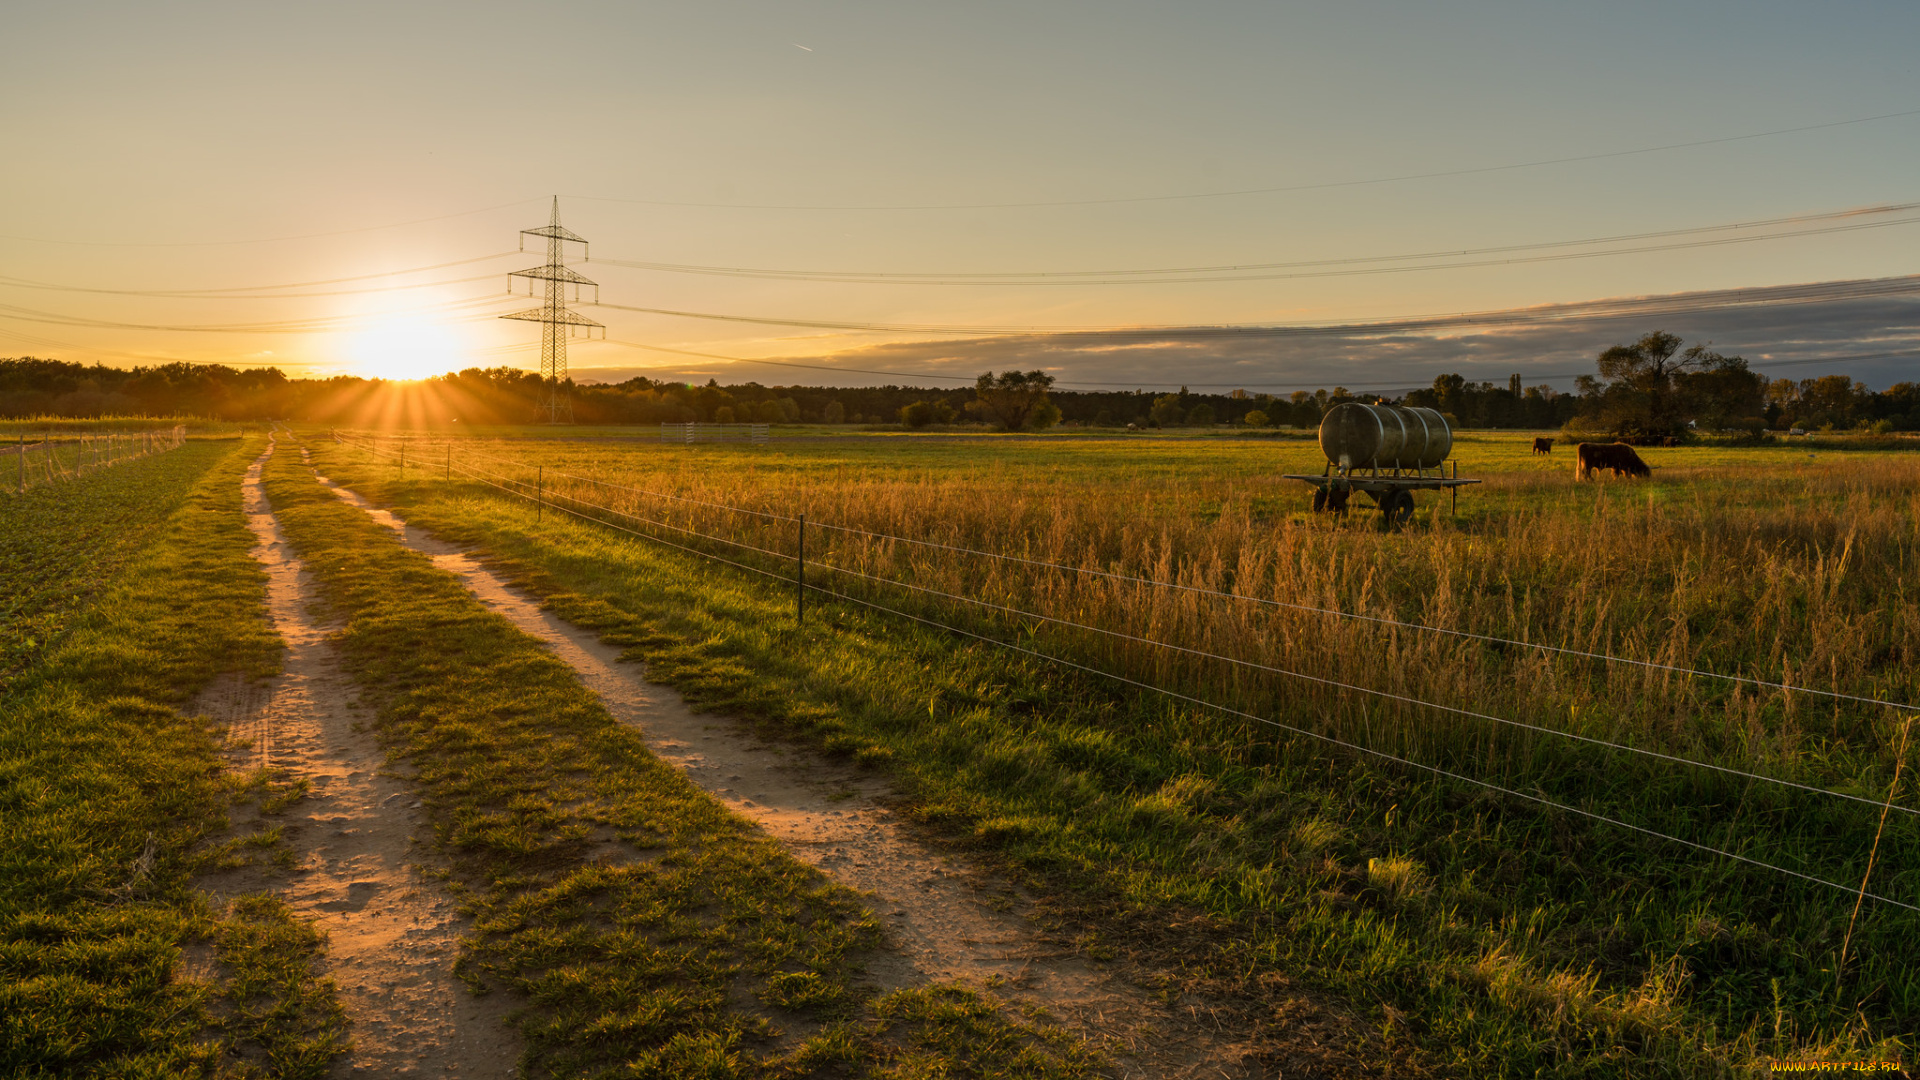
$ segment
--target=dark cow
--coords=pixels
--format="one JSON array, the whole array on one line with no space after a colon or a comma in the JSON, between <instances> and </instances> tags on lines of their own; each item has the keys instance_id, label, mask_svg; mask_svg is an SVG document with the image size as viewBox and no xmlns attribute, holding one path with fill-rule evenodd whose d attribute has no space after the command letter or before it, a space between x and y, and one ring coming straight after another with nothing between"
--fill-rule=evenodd
<instances>
[{"instance_id":1,"label":"dark cow","mask_svg":"<svg viewBox=\"0 0 1920 1080\"><path fill-rule=\"evenodd\" d=\"M1609 470L1616 476L1650 477L1650 469L1630 445L1623 442L1607 444L1581 442L1576 447L1576 480L1590 479L1597 470Z\"/></svg>"},{"instance_id":2,"label":"dark cow","mask_svg":"<svg viewBox=\"0 0 1920 1080\"><path fill-rule=\"evenodd\" d=\"M1532 445L1532 452L1537 455L1542 454L1550 454L1555 440L1551 437L1534 437Z\"/></svg>"}]
</instances>

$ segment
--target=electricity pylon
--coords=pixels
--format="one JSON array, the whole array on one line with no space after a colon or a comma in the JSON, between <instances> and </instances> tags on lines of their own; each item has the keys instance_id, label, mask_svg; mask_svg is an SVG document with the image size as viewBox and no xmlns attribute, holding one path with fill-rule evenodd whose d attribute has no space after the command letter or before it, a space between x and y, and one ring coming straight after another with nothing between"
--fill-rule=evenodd
<instances>
[{"instance_id":1,"label":"electricity pylon","mask_svg":"<svg viewBox=\"0 0 1920 1080\"><path fill-rule=\"evenodd\" d=\"M565 385L569 380L566 350L567 338L574 327L582 328L589 337L594 328L604 329L603 325L578 314L565 306L564 288L569 283L575 286L574 300L578 301L580 286L594 286L597 300L597 283L567 268L563 259L563 244L568 241L581 243L585 254L587 240L560 226L557 195L554 199L550 223L545 227L521 230L523 251L525 235L544 237L547 242L547 262L541 266L513 272L509 276L527 278L531 296L533 279L544 281L544 303L540 307L500 316L504 318L543 323L541 375L545 383L545 396L539 407L546 412L550 423L572 422L572 411Z\"/></svg>"}]
</instances>

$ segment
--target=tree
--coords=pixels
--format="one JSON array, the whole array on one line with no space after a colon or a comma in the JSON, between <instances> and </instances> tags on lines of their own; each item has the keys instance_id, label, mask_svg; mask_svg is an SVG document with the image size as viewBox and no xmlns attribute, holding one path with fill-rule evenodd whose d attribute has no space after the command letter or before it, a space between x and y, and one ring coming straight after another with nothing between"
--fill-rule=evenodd
<instances>
[{"instance_id":1,"label":"tree","mask_svg":"<svg viewBox=\"0 0 1920 1080\"><path fill-rule=\"evenodd\" d=\"M1009 432L1026 428L1030 419L1038 419L1036 412L1047 401L1046 395L1055 378L1041 370L1028 372L1008 371L996 376L990 372L979 375L975 387L976 399L965 404L966 410ZM1052 418L1057 422L1058 412L1053 409Z\"/></svg>"},{"instance_id":2,"label":"tree","mask_svg":"<svg viewBox=\"0 0 1920 1080\"><path fill-rule=\"evenodd\" d=\"M1215 422L1215 416L1213 408L1204 402L1194 405L1187 413L1186 422L1192 426L1212 427Z\"/></svg>"},{"instance_id":3,"label":"tree","mask_svg":"<svg viewBox=\"0 0 1920 1080\"><path fill-rule=\"evenodd\" d=\"M1166 394L1156 397L1149 411L1150 421L1157 426L1178 426L1186 421L1186 411L1180 403L1180 394Z\"/></svg>"},{"instance_id":4,"label":"tree","mask_svg":"<svg viewBox=\"0 0 1920 1080\"><path fill-rule=\"evenodd\" d=\"M898 416L903 426L915 429L925 428L935 420L935 409L925 401L916 401L899 409Z\"/></svg>"},{"instance_id":5,"label":"tree","mask_svg":"<svg viewBox=\"0 0 1920 1080\"><path fill-rule=\"evenodd\" d=\"M1245 414L1242 421L1249 427L1264 427L1270 423L1268 414L1260 410L1256 409Z\"/></svg>"},{"instance_id":6,"label":"tree","mask_svg":"<svg viewBox=\"0 0 1920 1080\"><path fill-rule=\"evenodd\" d=\"M1611 346L1596 358L1600 379L1583 375L1577 383L1588 405L1582 417L1619 436L1670 437L1685 433L1689 420L1758 416L1763 400L1766 383L1748 370L1744 358L1722 356L1700 343L1681 351L1682 338L1656 330L1630 345Z\"/></svg>"},{"instance_id":7,"label":"tree","mask_svg":"<svg viewBox=\"0 0 1920 1080\"><path fill-rule=\"evenodd\" d=\"M839 424L845 422L846 415L844 407L839 401L835 400L827 403L823 411L823 421L828 424Z\"/></svg>"}]
</instances>

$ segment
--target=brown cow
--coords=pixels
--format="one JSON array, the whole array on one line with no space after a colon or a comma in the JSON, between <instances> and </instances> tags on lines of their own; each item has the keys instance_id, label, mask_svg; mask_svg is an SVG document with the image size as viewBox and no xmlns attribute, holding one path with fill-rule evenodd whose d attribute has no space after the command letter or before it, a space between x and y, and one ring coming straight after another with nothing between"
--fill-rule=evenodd
<instances>
[{"instance_id":1,"label":"brown cow","mask_svg":"<svg viewBox=\"0 0 1920 1080\"><path fill-rule=\"evenodd\" d=\"M1581 442L1576 446L1576 480L1590 479L1597 470L1610 470L1616 477L1623 476L1648 477L1651 469L1637 454L1631 446L1623 442L1607 444Z\"/></svg>"},{"instance_id":2,"label":"brown cow","mask_svg":"<svg viewBox=\"0 0 1920 1080\"><path fill-rule=\"evenodd\" d=\"M1537 455L1542 454L1550 454L1555 439L1551 437L1534 437L1532 445L1532 452Z\"/></svg>"}]
</instances>

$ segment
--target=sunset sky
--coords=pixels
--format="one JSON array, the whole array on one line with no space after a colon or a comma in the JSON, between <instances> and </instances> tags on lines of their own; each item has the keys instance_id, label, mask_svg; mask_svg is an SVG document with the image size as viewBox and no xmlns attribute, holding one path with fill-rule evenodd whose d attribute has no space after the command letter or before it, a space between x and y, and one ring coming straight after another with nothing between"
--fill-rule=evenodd
<instances>
[{"instance_id":1,"label":"sunset sky","mask_svg":"<svg viewBox=\"0 0 1920 1080\"><path fill-rule=\"evenodd\" d=\"M1065 385L1415 386L1441 370L1566 384L1605 345L1664 328L1794 378L1844 371L1879 386L1920 372L1920 285L1876 297L1584 318L1313 335L1058 337L1036 331L1137 326L1324 325L1920 273L1920 8L1910 4L1024 4L59 4L10 9L0 54L0 353L124 365L185 360L406 378L470 366L538 367L538 326L495 318L529 303L506 295L507 273L541 261L516 251L518 230L542 224L556 194L565 226L588 238L604 305L820 324L784 326L578 306L608 326L607 340L572 343L575 376L849 384L967 379L987 367L1050 367ZM771 277L640 268L619 263L801 272ZM687 352L860 370L838 372L692 358Z\"/></svg>"}]
</instances>

